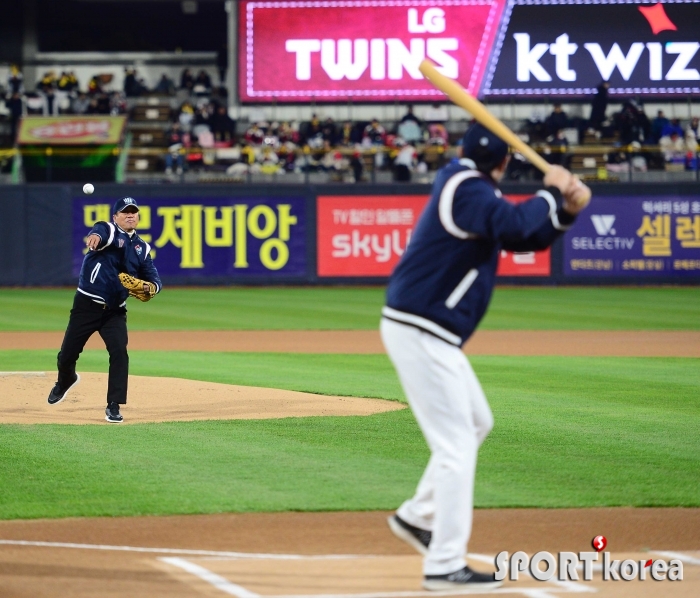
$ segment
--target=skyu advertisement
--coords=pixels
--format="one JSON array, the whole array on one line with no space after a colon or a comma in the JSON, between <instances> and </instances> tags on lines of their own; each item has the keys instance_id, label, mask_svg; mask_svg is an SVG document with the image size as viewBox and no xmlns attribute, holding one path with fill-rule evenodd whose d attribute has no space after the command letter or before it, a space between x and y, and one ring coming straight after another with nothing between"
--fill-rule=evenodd
<instances>
[{"instance_id":1,"label":"skyu advertisement","mask_svg":"<svg viewBox=\"0 0 700 598\"><path fill-rule=\"evenodd\" d=\"M244 1L239 4L239 88L242 102L304 102L445 100L444 95L429 84L417 69L424 57L432 60L441 73L456 80L471 93L493 98L514 96L584 96L592 94L601 82L609 82L611 95L686 96L700 92L700 0L684 0L656 3L628 0L418 0L331 0L323 1Z\"/></svg>"}]
</instances>

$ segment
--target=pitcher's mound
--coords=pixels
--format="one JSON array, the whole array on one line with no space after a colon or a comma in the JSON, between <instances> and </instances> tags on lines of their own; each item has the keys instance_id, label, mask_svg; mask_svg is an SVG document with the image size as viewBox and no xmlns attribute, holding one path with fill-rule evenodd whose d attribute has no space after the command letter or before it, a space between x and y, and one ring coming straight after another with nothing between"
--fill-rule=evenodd
<instances>
[{"instance_id":1,"label":"pitcher's mound","mask_svg":"<svg viewBox=\"0 0 700 598\"><path fill-rule=\"evenodd\" d=\"M405 406L397 402L387 400L317 395L308 393L275 389L241 386L174 378L130 376L128 402L122 409L125 423L233 419L261 419L290 417L367 415L401 409ZM40 423L83 424L104 423L104 410L106 405L107 375L100 373L80 373L81 380L61 403L51 406L46 399L55 381L55 373L31 372L0 372L0 423L36 424Z\"/></svg>"}]
</instances>

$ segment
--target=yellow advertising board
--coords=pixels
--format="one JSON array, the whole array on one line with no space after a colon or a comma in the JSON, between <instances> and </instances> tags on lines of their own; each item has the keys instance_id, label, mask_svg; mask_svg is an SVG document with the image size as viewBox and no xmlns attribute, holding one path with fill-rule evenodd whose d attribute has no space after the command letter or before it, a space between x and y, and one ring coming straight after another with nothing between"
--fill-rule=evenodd
<instances>
[{"instance_id":1,"label":"yellow advertising board","mask_svg":"<svg viewBox=\"0 0 700 598\"><path fill-rule=\"evenodd\" d=\"M120 142L126 123L126 116L117 116L99 115L89 116L68 115L51 117L35 116L29 116L22 118L17 142L21 145L95 145L116 144Z\"/></svg>"}]
</instances>

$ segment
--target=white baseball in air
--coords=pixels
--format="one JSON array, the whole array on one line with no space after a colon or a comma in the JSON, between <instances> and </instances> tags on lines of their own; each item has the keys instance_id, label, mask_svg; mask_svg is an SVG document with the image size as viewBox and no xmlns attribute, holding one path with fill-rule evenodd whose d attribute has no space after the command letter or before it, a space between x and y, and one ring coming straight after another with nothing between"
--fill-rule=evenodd
<instances>
[{"instance_id":1,"label":"white baseball in air","mask_svg":"<svg viewBox=\"0 0 700 598\"><path fill-rule=\"evenodd\" d=\"M86 183L83 187L83 192L88 195L93 193L94 191L94 187L92 184L88 183Z\"/></svg>"}]
</instances>

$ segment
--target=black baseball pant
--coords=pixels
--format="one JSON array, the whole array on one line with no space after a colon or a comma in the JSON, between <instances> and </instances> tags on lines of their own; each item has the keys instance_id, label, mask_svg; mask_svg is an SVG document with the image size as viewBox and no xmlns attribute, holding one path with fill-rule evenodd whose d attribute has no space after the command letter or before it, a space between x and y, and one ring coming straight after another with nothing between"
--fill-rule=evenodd
<instances>
[{"instance_id":1,"label":"black baseball pant","mask_svg":"<svg viewBox=\"0 0 700 598\"><path fill-rule=\"evenodd\" d=\"M109 369L107 403L125 404L127 400L128 372L129 359L127 351L128 337L126 322L126 307L120 307L112 309L95 302L80 292L76 292L68 324L60 351L57 357L59 385L64 388L70 385L75 376L76 363L87 341L94 332L98 332L104 341L109 354Z\"/></svg>"}]
</instances>

